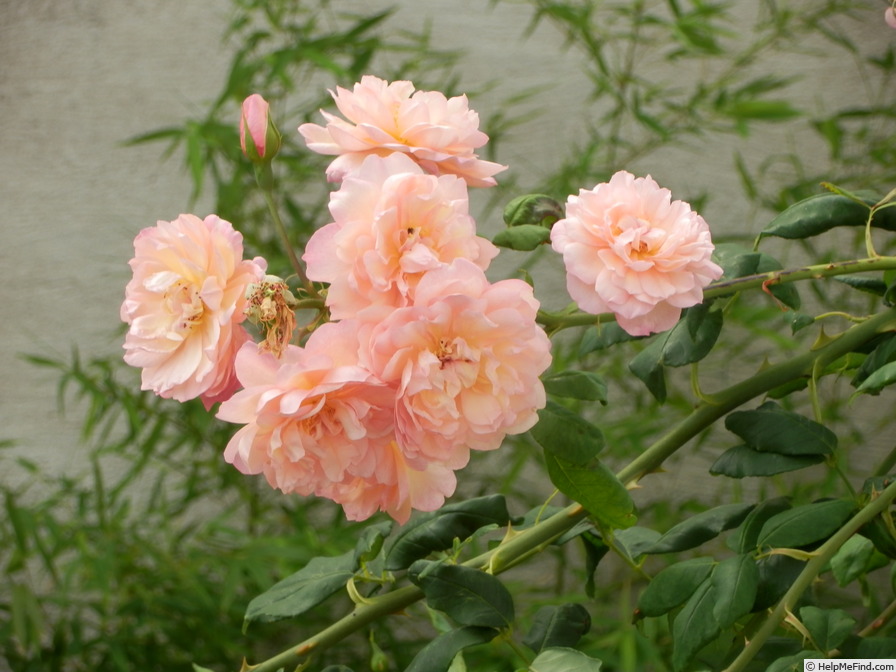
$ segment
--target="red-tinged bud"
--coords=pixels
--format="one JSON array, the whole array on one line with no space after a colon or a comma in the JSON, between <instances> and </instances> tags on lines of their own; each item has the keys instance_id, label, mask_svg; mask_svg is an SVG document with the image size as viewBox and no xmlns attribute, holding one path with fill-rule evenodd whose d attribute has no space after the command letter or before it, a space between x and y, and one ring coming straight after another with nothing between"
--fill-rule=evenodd
<instances>
[{"instance_id":1,"label":"red-tinged bud","mask_svg":"<svg viewBox=\"0 0 896 672\"><path fill-rule=\"evenodd\" d=\"M243 153L252 161L256 163L267 163L277 154L281 145L281 136L270 116L269 103L260 94L252 94L243 101L240 122L240 142Z\"/></svg>"}]
</instances>

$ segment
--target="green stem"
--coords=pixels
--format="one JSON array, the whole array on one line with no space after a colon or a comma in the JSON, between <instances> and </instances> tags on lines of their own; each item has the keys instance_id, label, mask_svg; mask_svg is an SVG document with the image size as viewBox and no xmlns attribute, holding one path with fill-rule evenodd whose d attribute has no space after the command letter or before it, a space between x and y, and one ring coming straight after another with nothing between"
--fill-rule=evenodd
<instances>
[{"instance_id":1,"label":"green stem","mask_svg":"<svg viewBox=\"0 0 896 672\"><path fill-rule=\"evenodd\" d=\"M896 257L887 256L843 261L767 272L714 283L706 287L703 294L704 301L746 290L811 279L818 279L862 272L896 269ZM552 332L571 327L603 324L615 321L615 316L611 313L597 315L581 312L564 314L539 311L538 320L548 331Z\"/></svg>"},{"instance_id":2,"label":"green stem","mask_svg":"<svg viewBox=\"0 0 896 672\"><path fill-rule=\"evenodd\" d=\"M820 547L814 552L803 570L761 626L738 656L724 672L739 672L745 668L794 607L799 599L825 567L840 547L862 527L888 508L896 496L896 481L880 493L880 495L863 508Z\"/></svg>"},{"instance_id":3,"label":"green stem","mask_svg":"<svg viewBox=\"0 0 896 672\"><path fill-rule=\"evenodd\" d=\"M294 271L298 277L302 286L309 295L317 300L321 297L306 275L303 267L293 247L290 242L286 228L280 216L273 197L273 188L265 188L262 184L261 190L271 216Z\"/></svg>"},{"instance_id":4,"label":"green stem","mask_svg":"<svg viewBox=\"0 0 896 672\"><path fill-rule=\"evenodd\" d=\"M617 476L622 483L634 482L656 469L679 448L722 416L749 400L785 383L810 373L817 361L823 366L858 347L879 332L889 327L896 327L896 309L890 309L854 326L822 347L763 370L752 377L714 395L711 402L704 401L686 418L620 471ZM273 672L289 664L295 665L305 656L333 645L369 623L405 608L423 597L423 592L414 586L408 586L373 599L306 641L262 663L244 668L253 672ZM528 529L507 538L497 547L462 563L497 575L518 564L526 557L546 547L589 515L580 504L575 503Z\"/></svg>"}]
</instances>

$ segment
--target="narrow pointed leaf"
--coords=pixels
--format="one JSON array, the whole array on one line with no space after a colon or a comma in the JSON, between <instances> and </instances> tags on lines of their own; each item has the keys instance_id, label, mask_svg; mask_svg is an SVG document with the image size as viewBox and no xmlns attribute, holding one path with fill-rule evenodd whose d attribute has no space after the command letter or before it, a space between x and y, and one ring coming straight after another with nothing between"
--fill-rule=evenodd
<instances>
[{"instance_id":1,"label":"narrow pointed leaf","mask_svg":"<svg viewBox=\"0 0 896 672\"><path fill-rule=\"evenodd\" d=\"M269 622L291 617L304 613L344 587L355 571L354 550L337 557L318 557L311 559L304 568L279 582L250 602L245 615L246 622Z\"/></svg>"},{"instance_id":2,"label":"narrow pointed leaf","mask_svg":"<svg viewBox=\"0 0 896 672\"><path fill-rule=\"evenodd\" d=\"M682 551L697 547L707 541L716 537L723 531L735 527L741 523L753 507L753 504L725 504L697 514L673 527L663 535L650 547L645 552L649 554L656 554Z\"/></svg>"},{"instance_id":3,"label":"narrow pointed leaf","mask_svg":"<svg viewBox=\"0 0 896 672\"><path fill-rule=\"evenodd\" d=\"M723 475L733 478L758 477L769 476L805 468L823 462L825 457L821 455L803 455L793 456L755 450L749 446L742 444L731 448L720 455L710 468L710 473L714 475Z\"/></svg>"},{"instance_id":4,"label":"narrow pointed leaf","mask_svg":"<svg viewBox=\"0 0 896 672\"><path fill-rule=\"evenodd\" d=\"M418 560L408 570L409 579L422 589L431 608L442 611L462 625L507 628L513 622L514 616L513 600L508 590L498 578L485 572L469 567L422 560Z\"/></svg>"},{"instance_id":5,"label":"narrow pointed leaf","mask_svg":"<svg viewBox=\"0 0 896 672\"><path fill-rule=\"evenodd\" d=\"M775 515L764 524L756 542L760 548L768 547L777 548L799 548L827 538L832 534L853 514L856 505L852 500L836 499L799 506Z\"/></svg>"},{"instance_id":6,"label":"narrow pointed leaf","mask_svg":"<svg viewBox=\"0 0 896 672\"><path fill-rule=\"evenodd\" d=\"M503 495L489 495L446 506L437 511L419 518L402 530L389 547L386 556L386 569L393 571L406 568L416 560L423 558L433 552L444 550L452 547L454 539L467 539L477 530L487 525L506 525L510 518Z\"/></svg>"},{"instance_id":7,"label":"narrow pointed leaf","mask_svg":"<svg viewBox=\"0 0 896 672\"><path fill-rule=\"evenodd\" d=\"M863 197L863 202L858 202L848 197L833 193L822 193L807 198L787 208L770 222L762 232L761 236L773 236L791 239L805 238L821 234L835 227L846 226L860 227L866 225L870 213L870 209L879 199L875 197ZM896 218L891 208L877 211L872 221L872 226L896 232Z\"/></svg>"},{"instance_id":8,"label":"narrow pointed leaf","mask_svg":"<svg viewBox=\"0 0 896 672\"><path fill-rule=\"evenodd\" d=\"M837 437L830 429L801 415L784 409L774 401L769 401L754 410L732 412L725 418L725 427L738 436L754 450L792 456L817 455L831 455L837 447Z\"/></svg>"}]
</instances>

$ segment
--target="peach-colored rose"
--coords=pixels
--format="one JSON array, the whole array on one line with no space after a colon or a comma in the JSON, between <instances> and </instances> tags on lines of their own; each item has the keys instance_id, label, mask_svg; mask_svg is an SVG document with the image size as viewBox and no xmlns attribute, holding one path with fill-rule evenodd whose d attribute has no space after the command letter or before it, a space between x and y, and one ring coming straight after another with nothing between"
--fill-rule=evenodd
<instances>
[{"instance_id":1,"label":"peach-colored rose","mask_svg":"<svg viewBox=\"0 0 896 672\"><path fill-rule=\"evenodd\" d=\"M335 221L315 232L307 244L304 256L309 279L328 283L327 304L334 319L351 318L370 305L402 307L412 300L414 289L424 273L447 264L457 258L467 258L484 270L498 252L496 246L475 234L475 222L468 212L467 190L463 180L452 175L436 176L426 174L406 155L394 154L387 158L369 156L356 172L346 178L338 191L331 195L330 210Z\"/></svg>"},{"instance_id":2,"label":"peach-colored rose","mask_svg":"<svg viewBox=\"0 0 896 672\"><path fill-rule=\"evenodd\" d=\"M595 314L612 311L622 328L632 335L641 336L670 329L677 322L683 309L703 302L703 286L722 276L722 269L710 260L713 248L707 223L682 200L672 201L670 190L660 188L651 177L639 178L620 170L606 183L599 184L591 191L582 190L568 199L566 217L553 225L551 236L553 250L562 254L566 268L568 292L582 310Z\"/></svg>"},{"instance_id":3,"label":"peach-colored rose","mask_svg":"<svg viewBox=\"0 0 896 672\"><path fill-rule=\"evenodd\" d=\"M439 92L415 91L412 83L407 81L388 82L373 76L365 76L350 90L339 87L332 95L345 120L321 110L327 127L308 123L298 128L310 150L327 155L340 155L329 166L327 173L329 181L341 181L346 175L359 167L365 156L372 154L384 156L396 152L408 154L428 172L436 175L453 174L463 178L469 186L493 186L497 183L492 176L506 168L499 164L479 159L475 151L488 141L486 134L480 131L478 114L469 109L466 95L449 98Z\"/></svg>"},{"instance_id":4,"label":"peach-colored rose","mask_svg":"<svg viewBox=\"0 0 896 672\"><path fill-rule=\"evenodd\" d=\"M243 424L225 448L225 459L246 474L264 474L270 485L285 492L327 497L343 505L349 519L362 520L382 509L401 522L407 521L411 509L435 510L456 487L452 471L438 464L410 465L396 445L393 429L395 390L358 365L358 332L349 322L325 324L312 334L304 348L289 345L279 359L248 344L239 351L235 366L243 389L220 406L217 416L225 421Z\"/></svg>"},{"instance_id":5,"label":"peach-colored rose","mask_svg":"<svg viewBox=\"0 0 896 672\"><path fill-rule=\"evenodd\" d=\"M896 9L893 6L886 8L884 18L886 23L890 28L896 29Z\"/></svg>"},{"instance_id":6,"label":"peach-colored rose","mask_svg":"<svg viewBox=\"0 0 896 672\"><path fill-rule=\"evenodd\" d=\"M480 268L466 259L457 259L450 265L426 273L417 286L413 304L394 311L377 323L366 322L369 333L362 334L362 362L382 380L397 385L396 432L399 446L410 461L421 459L458 469L467 463L470 450L491 450L499 447L506 435L524 432L537 422L537 410L545 405L545 392L539 377L551 362L549 339L535 321L538 304L529 285L519 280L506 280L490 285Z\"/></svg>"},{"instance_id":7,"label":"peach-colored rose","mask_svg":"<svg viewBox=\"0 0 896 672\"><path fill-rule=\"evenodd\" d=\"M203 220L194 215L184 214L171 222L159 221L155 227L143 229L134 240L135 257L129 262L133 272L121 310L121 319L130 325L124 344L126 363L142 368L142 388L152 390L163 397L184 401L198 397L208 406L231 395L237 384L232 365L236 352L249 337L240 324L244 319L246 286L263 278L266 263L263 259L243 260L242 236L226 221L212 214Z\"/></svg>"}]
</instances>

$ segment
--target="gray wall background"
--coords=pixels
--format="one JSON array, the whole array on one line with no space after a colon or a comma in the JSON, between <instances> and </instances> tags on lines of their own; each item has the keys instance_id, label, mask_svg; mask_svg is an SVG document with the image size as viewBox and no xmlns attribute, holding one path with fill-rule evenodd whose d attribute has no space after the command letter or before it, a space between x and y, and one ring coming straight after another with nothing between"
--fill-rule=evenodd
<instances>
[{"instance_id":1,"label":"gray wall background","mask_svg":"<svg viewBox=\"0 0 896 672\"><path fill-rule=\"evenodd\" d=\"M221 41L231 4L209 0L0 0L0 228L0 307L0 438L15 441L14 451L39 463L43 468L76 473L85 468L78 442L78 412L73 408L62 418L56 413L55 376L23 361L19 353L66 354L75 343L83 357L120 351L121 338L115 333L135 233L159 219L172 219L187 207L190 186L177 157L161 163L161 145L122 148L123 139L182 120L188 114L202 111L223 83L231 49ZM399 4L389 29L412 28L430 20L437 44L464 49L463 80L473 90L486 81L502 80L499 88L470 101L483 118L508 94L539 84L546 89L540 103L550 106L549 114L505 143L501 161L519 167L560 161L559 147L573 141L580 126L582 96L576 54L563 51L562 40L547 27L525 40L522 35L531 15L528 5L506 2L491 10L485 0L404 0L400 2L343 2L346 8L365 11ZM770 128L760 134L682 153L669 152L656 165L628 167L653 174L665 186L690 192L711 183L722 194L739 194L737 179L729 169L732 148L739 147L751 161L784 144L802 141ZM770 70L803 74L800 90L806 109L813 109L822 95L854 100L864 96L864 86L841 53L813 54L767 64ZM851 27L870 51L880 51L896 34L882 23L883 2L856 0L866 20ZM740 226L750 218L747 208L704 212L711 225ZM208 213L208 202L201 201L192 210L201 217ZM745 12L755 5L753 0L740 0ZM805 145L804 152L823 152L823 148ZM292 122L280 124L285 133L293 131Z\"/></svg>"}]
</instances>

